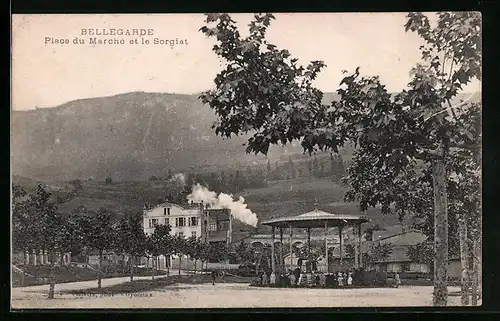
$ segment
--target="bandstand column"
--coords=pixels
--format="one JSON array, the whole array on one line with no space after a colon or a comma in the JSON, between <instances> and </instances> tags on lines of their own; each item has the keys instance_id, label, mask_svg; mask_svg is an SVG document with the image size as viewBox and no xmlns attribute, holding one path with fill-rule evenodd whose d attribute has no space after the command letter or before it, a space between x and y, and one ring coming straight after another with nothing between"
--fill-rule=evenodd
<instances>
[{"instance_id":1,"label":"bandstand column","mask_svg":"<svg viewBox=\"0 0 500 321\"><path fill-rule=\"evenodd\" d=\"M275 227L273 224L272 229L272 237L271 254L271 266L272 272L275 272L275 236Z\"/></svg>"},{"instance_id":2,"label":"bandstand column","mask_svg":"<svg viewBox=\"0 0 500 321\"><path fill-rule=\"evenodd\" d=\"M343 248L342 231L343 228L340 224L339 229L339 237L340 255L340 263L341 269L343 266Z\"/></svg>"},{"instance_id":3,"label":"bandstand column","mask_svg":"<svg viewBox=\"0 0 500 321\"><path fill-rule=\"evenodd\" d=\"M308 264L312 264L310 262L311 257L310 252L311 254L311 228L309 228L307 229L308 237L308 254L307 261L305 261L310 263ZM307 264L306 266L306 272L307 270ZM309 265L310 267L312 266L310 265Z\"/></svg>"},{"instance_id":4,"label":"bandstand column","mask_svg":"<svg viewBox=\"0 0 500 321\"><path fill-rule=\"evenodd\" d=\"M353 226L353 236L354 236L353 240L354 256L355 268L358 269L359 267L359 249L358 245L359 245L355 238L356 233L357 235L357 230L356 232Z\"/></svg>"},{"instance_id":5,"label":"bandstand column","mask_svg":"<svg viewBox=\"0 0 500 321\"><path fill-rule=\"evenodd\" d=\"M283 273L285 270L283 254L283 245L284 247L283 240L283 228L281 227L279 228L280 234L280 266Z\"/></svg>"},{"instance_id":6,"label":"bandstand column","mask_svg":"<svg viewBox=\"0 0 500 321\"><path fill-rule=\"evenodd\" d=\"M362 238L361 223L359 223L358 226L358 245L359 251L358 249L359 260L358 258L359 263L359 267L362 267Z\"/></svg>"},{"instance_id":7,"label":"bandstand column","mask_svg":"<svg viewBox=\"0 0 500 321\"><path fill-rule=\"evenodd\" d=\"M292 241L293 235L293 229L291 224L290 223L289 230L289 247L290 263L290 267L292 270L293 266L293 261L292 257L293 247L293 239Z\"/></svg>"},{"instance_id":8,"label":"bandstand column","mask_svg":"<svg viewBox=\"0 0 500 321\"><path fill-rule=\"evenodd\" d=\"M327 225L327 221L325 220L325 250L326 268L326 272L329 273L329 264L328 247L328 238Z\"/></svg>"}]
</instances>

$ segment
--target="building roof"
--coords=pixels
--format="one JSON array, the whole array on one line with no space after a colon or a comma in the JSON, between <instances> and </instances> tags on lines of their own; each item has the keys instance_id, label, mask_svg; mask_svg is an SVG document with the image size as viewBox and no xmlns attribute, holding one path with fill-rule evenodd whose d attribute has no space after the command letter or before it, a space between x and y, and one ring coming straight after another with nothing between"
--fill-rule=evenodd
<instances>
[{"instance_id":1,"label":"building roof","mask_svg":"<svg viewBox=\"0 0 500 321\"><path fill-rule=\"evenodd\" d=\"M192 209L199 208L200 206L200 204L192 203L194 204L183 204L181 205L170 202L163 202L161 203L144 209L144 211L151 211L157 208L162 207L178 207L184 209Z\"/></svg>"},{"instance_id":2,"label":"building roof","mask_svg":"<svg viewBox=\"0 0 500 321\"><path fill-rule=\"evenodd\" d=\"M393 245L393 250L391 254L384 262L408 262L410 261L407 255L407 250L409 246L415 245L419 244L423 242L427 239L426 235L420 232L416 231L409 231L405 233L401 233L380 239L372 241L362 241L362 251L366 253L366 252L370 251L371 246L376 243L386 244L389 243ZM340 249L338 246L333 249L333 257L340 257ZM356 244L357 241L345 243L347 244L352 244L352 243Z\"/></svg>"},{"instance_id":3,"label":"building roof","mask_svg":"<svg viewBox=\"0 0 500 321\"><path fill-rule=\"evenodd\" d=\"M420 232L416 231L410 231L408 232L399 234L391 236L378 240L381 243L390 243L397 247L399 245L404 246L417 245L427 240L427 236L424 234Z\"/></svg>"},{"instance_id":4,"label":"building roof","mask_svg":"<svg viewBox=\"0 0 500 321\"><path fill-rule=\"evenodd\" d=\"M263 225L278 227L289 227L290 225L294 228L324 228L326 223L328 227L350 225L364 223L371 221L364 215L334 214L322 211L317 209L301 215L284 217L272 219L262 222Z\"/></svg>"}]
</instances>

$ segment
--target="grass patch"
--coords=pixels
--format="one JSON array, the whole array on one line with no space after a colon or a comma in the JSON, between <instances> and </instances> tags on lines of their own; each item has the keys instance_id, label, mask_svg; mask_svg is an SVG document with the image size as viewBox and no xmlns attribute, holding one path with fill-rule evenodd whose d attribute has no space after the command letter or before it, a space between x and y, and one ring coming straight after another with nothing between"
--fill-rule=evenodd
<instances>
[{"instance_id":1,"label":"grass patch","mask_svg":"<svg viewBox=\"0 0 500 321\"><path fill-rule=\"evenodd\" d=\"M210 275L174 275L166 277L158 278L154 280L149 279L147 280L136 280L132 281L105 287L100 289L94 288L82 290L76 290L62 291L62 293L77 295L102 294L110 295L119 294L138 293L163 289L166 287L178 284L198 284L211 283L212 279ZM246 277L226 276L223 278L218 278L215 283L243 283L250 284L251 278ZM182 289L182 287L175 287L168 290L177 290Z\"/></svg>"},{"instance_id":2,"label":"grass patch","mask_svg":"<svg viewBox=\"0 0 500 321\"><path fill-rule=\"evenodd\" d=\"M33 277L25 276L24 280L24 284L21 284L22 274L14 270L12 274L13 287L40 285L49 284L50 270L51 269L49 265L43 265L33 266L29 265L25 267L19 265L20 268L26 270L24 271ZM73 266L55 266L55 272L56 284L73 282L98 280L98 271L89 268ZM102 279L120 277L125 277L130 276L130 272L127 268L124 272L121 267L113 266L105 267ZM134 276L151 276L152 272L151 268L134 268ZM162 270L158 270L154 273L157 275L164 275L167 273Z\"/></svg>"}]
</instances>

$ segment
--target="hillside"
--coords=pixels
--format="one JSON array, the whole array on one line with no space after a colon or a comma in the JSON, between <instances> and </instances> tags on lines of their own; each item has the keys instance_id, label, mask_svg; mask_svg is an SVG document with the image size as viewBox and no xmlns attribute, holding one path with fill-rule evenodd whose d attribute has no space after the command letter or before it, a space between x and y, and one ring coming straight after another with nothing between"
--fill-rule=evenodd
<instances>
[{"instance_id":1,"label":"hillside","mask_svg":"<svg viewBox=\"0 0 500 321\"><path fill-rule=\"evenodd\" d=\"M192 167L205 169L210 166L225 166L267 161L266 157L245 154L245 137L236 137L224 140L216 136L211 127L215 119L215 114L211 109L201 104L196 95L184 95L161 93L132 92L114 96L77 100L52 108L12 112L12 174L46 181L96 178L102 180L109 175L114 181L143 180L153 175L162 177L169 169L178 171ZM273 161L293 155L302 155L302 149L298 143L294 146L272 148L268 157ZM332 101L337 95L326 92L324 99L325 104ZM467 93L456 99L468 97Z\"/></svg>"},{"instance_id":2,"label":"hillside","mask_svg":"<svg viewBox=\"0 0 500 321\"><path fill-rule=\"evenodd\" d=\"M270 181L267 187L250 189L245 190L235 196L244 196L249 209L258 215L259 222L275 217L301 214L313 210L315 198L321 210L333 213L361 214L355 204L342 202L347 187L332 182L331 178L313 179L315 178L290 180ZM57 205L62 214L68 214L82 205L91 211L96 211L103 207L113 211L116 215L114 219L118 219L125 211L141 212L145 202L156 203L159 199L163 199L170 183L164 180L136 182L117 182L110 184L91 180L82 182L82 187L71 200ZM378 224L382 226L390 226L399 224L398 217L382 215L376 208L367 212L373 224ZM64 182L48 184L54 198L63 197L74 189L72 185ZM33 190L38 182L16 176L14 182ZM236 223L234 229L237 233L241 229L252 230L252 228L242 223ZM265 227L259 225L259 232L267 232Z\"/></svg>"},{"instance_id":3,"label":"hillside","mask_svg":"<svg viewBox=\"0 0 500 321\"><path fill-rule=\"evenodd\" d=\"M13 111L12 116L12 164L13 174L45 180L60 180L96 178L101 180L110 175L114 180L143 180L153 175L162 176L169 169L181 170L190 167L205 167L211 165L223 165L252 162L258 160L265 160L264 156L246 155L243 143L247 140L242 137L224 140L216 136L211 128L216 116L209 108L202 105L195 95L183 95L156 93L135 92L109 97L78 100L53 108L47 108L29 111ZM278 157L289 152L282 148L275 148L269 157ZM301 152L300 146L294 149L293 153Z\"/></svg>"}]
</instances>

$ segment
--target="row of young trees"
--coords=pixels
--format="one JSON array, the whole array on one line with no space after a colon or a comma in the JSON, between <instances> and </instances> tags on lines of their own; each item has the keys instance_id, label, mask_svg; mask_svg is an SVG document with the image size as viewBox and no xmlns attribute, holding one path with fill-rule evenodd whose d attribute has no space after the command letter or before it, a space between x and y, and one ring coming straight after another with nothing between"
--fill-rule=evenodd
<instances>
[{"instance_id":1,"label":"row of young trees","mask_svg":"<svg viewBox=\"0 0 500 321\"><path fill-rule=\"evenodd\" d=\"M410 72L410 81L400 93L389 93L378 76L362 77L358 68L350 74L346 71L337 91L340 98L327 106L322 103L323 93L312 85L325 63L313 60L307 67L300 66L287 50L280 50L266 39L266 31L275 17L271 14L256 14L249 26L249 36L242 37L235 22L228 14L208 14L201 32L217 40L213 48L218 57L226 61L225 68L214 78L216 88L200 95L200 99L216 112L218 118L215 133L224 137L253 132L247 143L247 152L267 154L270 145L287 144L295 140L300 141L305 151L312 153L318 150L328 150L336 153L348 143L356 146L352 162L348 168L345 183L350 187L345 200L357 202L361 210L365 211L370 207L380 206L383 213L397 215L401 218L407 215L419 216L433 243L434 281L433 304L444 307L447 303L447 276L449 237L449 221L455 221L458 232L462 265L462 304L468 304L469 277L467 260L468 252L474 257L473 288L477 288L481 243L480 168L481 150L481 105L467 100L457 104L451 104L461 89L473 79L481 80L481 14L476 12L441 12L436 14L436 24L432 26L429 18L425 14L412 12L407 15L406 31L417 33L426 44L420 47L422 59ZM473 292L472 301L478 300Z\"/></svg>"},{"instance_id":2,"label":"row of young trees","mask_svg":"<svg viewBox=\"0 0 500 321\"><path fill-rule=\"evenodd\" d=\"M103 276L103 263L105 254L112 253L122 256L125 263L125 257L129 257L130 275L131 282L134 276L134 268L138 265L140 258L145 257L152 258L154 263L159 255L169 256L174 255L179 255L179 274L182 256L186 256L195 262L199 260L203 263L227 257L228 250L225 244L208 244L195 237L187 239L180 236L171 236L169 225L160 225L156 227L154 233L150 235L145 235L142 224L143 218L141 213L127 213L114 225L112 220L115 214L103 208L94 214L80 207L67 217L58 212L57 206L44 186L39 185L33 193L29 193L19 186L13 186L13 204L12 231L13 251L20 253L48 251L51 267L49 291L48 298L53 298L56 281L55 274L55 266L58 261L62 262L62 254L70 252L74 255L82 254L87 258L93 254L98 255L99 259L97 286L100 290ZM61 257L56 259L56 253L60 253ZM152 279L155 275L155 268L153 268Z\"/></svg>"},{"instance_id":3,"label":"row of young trees","mask_svg":"<svg viewBox=\"0 0 500 321\"><path fill-rule=\"evenodd\" d=\"M345 163L340 154L336 155L331 154L330 156L318 156L314 155L311 159L301 160L301 159L294 161L290 158L287 162L281 163L276 162L273 167L269 161L267 164L267 180L278 180L302 178L308 178L312 177L316 178L331 177L334 182L340 183L342 178L345 174Z\"/></svg>"},{"instance_id":4,"label":"row of young trees","mask_svg":"<svg viewBox=\"0 0 500 321\"><path fill-rule=\"evenodd\" d=\"M331 177L334 182L341 183L341 179L346 173L344 161L340 155L332 155L328 156L318 157L315 156L307 160L294 160L290 158L287 162L275 162L273 165L269 160L265 168L262 166L248 166L244 169L237 169L233 171L228 170L194 173L190 172L186 175L185 188L179 192L171 194L167 197L173 201L180 199L184 200L187 195L191 192L190 187L197 183L207 186L212 190L218 193L235 193L250 188L258 188L267 186L267 182L273 180L281 180L316 177L316 178ZM159 178L152 176L149 181L155 181ZM165 179L172 179L174 175L165 177Z\"/></svg>"}]
</instances>

